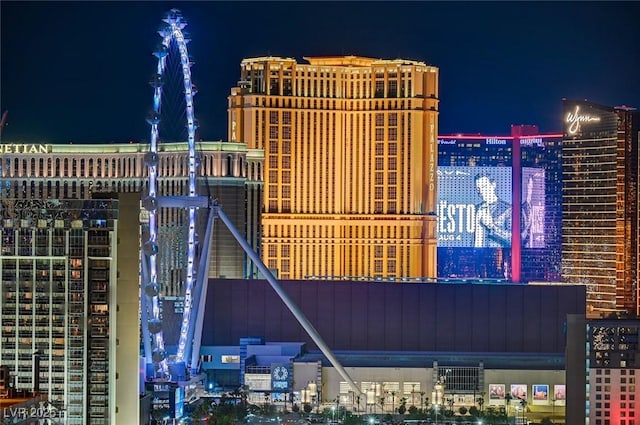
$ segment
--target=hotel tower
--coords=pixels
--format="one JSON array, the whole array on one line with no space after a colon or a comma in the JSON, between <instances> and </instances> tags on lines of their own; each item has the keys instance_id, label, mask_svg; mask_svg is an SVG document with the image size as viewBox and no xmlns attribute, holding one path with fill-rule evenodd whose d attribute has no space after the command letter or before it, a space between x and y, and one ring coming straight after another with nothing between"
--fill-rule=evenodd
<instances>
[{"instance_id":1,"label":"hotel tower","mask_svg":"<svg viewBox=\"0 0 640 425\"><path fill-rule=\"evenodd\" d=\"M587 285L587 315L592 318L606 317L612 314L640 315L638 277L639 273L638 252L639 223L638 218L638 134L640 127L640 115L631 108L623 107L612 108L585 101L564 100L563 170L562 269L563 281Z\"/></svg>"},{"instance_id":2,"label":"hotel tower","mask_svg":"<svg viewBox=\"0 0 640 425\"><path fill-rule=\"evenodd\" d=\"M246 59L241 62L241 76L237 86L231 89L228 113L228 141L245 143L249 149L265 149L262 225L262 258L266 265L284 279L325 278L360 278L414 280L436 278L436 188L438 109L438 68L410 60L383 60L352 56L304 58L308 63L300 64L292 58L266 57Z\"/></svg>"},{"instance_id":3,"label":"hotel tower","mask_svg":"<svg viewBox=\"0 0 640 425\"><path fill-rule=\"evenodd\" d=\"M64 424L132 424L139 420L139 366L140 346L139 321L140 227L149 218L140 207L140 196L146 192L147 174L143 159L149 145L141 143L91 145L87 144L31 144L6 142L0 145L0 332L0 366L6 366L18 391L37 390L57 407L64 410ZM262 151L248 151L243 143L198 142L200 190L218 201L255 250L258 245L259 208L261 197ZM187 223L184 212L161 208L159 218L159 277L163 314L181 313L186 261L185 239ZM212 238L209 277L254 277L257 272L225 227L218 225ZM187 143L164 143L159 153L159 193L166 195L182 195L187 187ZM177 341L176 326L168 326L164 335L169 346ZM37 368L33 353L40 353Z\"/></svg>"}]
</instances>

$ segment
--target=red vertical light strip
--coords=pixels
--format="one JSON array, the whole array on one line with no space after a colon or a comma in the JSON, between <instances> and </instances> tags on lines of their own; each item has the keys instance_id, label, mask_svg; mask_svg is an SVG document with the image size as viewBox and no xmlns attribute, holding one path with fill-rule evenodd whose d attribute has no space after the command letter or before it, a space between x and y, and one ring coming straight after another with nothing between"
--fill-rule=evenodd
<instances>
[{"instance_id":1,"label":"red vertical light strip","mask_svg":"<svg viewBox=\"0 0 640 425\"><path fill-rule=\"evenodd\" d=\"M521 245L521 206L522 202L521 197L521 178L522 174L521 163L521 150L520 137L534 130L533 132L537 133L537 126L511 125L512 147L512 222L511 255L511 283L517 283L521 282L521 270L522 264Z\"/></svg>"},{"instance_id":2,"label":"red vertical light strip","mask_svg":"<svg viewBox=\"0 0 640 425\"><path fill-rule=\"evenodd\" d=\"M512 271L511 278L512 283L519 283L521 279L521 207L522 203L521 198L521 153L520 134L514 135L512 126L512 200L513 204L512 213L512 227L511 250L511 267Z\"/></svg>"}]
</instances>

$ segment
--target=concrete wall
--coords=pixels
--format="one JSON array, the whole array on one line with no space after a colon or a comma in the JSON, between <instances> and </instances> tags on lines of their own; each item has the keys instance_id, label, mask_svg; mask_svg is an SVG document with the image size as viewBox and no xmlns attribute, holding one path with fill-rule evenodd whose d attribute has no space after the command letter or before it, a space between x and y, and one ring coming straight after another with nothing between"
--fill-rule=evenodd
<instances>
[{"instance_id":1,"label":"concrete wall","mask_svg":"<svg viewBox=\"0 0 640 425\"><path fill-rule=\"evenodd\" d=\"M136 193L119 194L119 208L117 256L116 317L116 370L115 401L116 407L115 424L128 425L138 423L140 416L139 387L139 350L140 345L139 318L139 263L140 229L139 221L140 195Z\"/></svg>"}]
</instances>

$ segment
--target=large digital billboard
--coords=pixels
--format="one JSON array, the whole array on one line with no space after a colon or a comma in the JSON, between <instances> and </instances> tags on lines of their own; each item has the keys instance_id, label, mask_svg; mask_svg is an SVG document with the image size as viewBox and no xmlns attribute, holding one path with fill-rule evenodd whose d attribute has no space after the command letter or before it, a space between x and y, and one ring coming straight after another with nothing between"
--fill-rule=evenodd
<instances>
[{"instance_id":1,"label":"large digital billboard","mask_svg":"<svg viewBox=\"0 0 640 425\"><path fill-rule=\"evenodd\" d=\"M508 167L496 167L440 166L438 170L438 247L468 247L477 248L510 247L512 231L512 169Z\"/></svg>"},{"instance_id":2,"label":"large digital billboard","mask_svg":"<svg viewBox=\"0 0 640 425\"><path fill-rule=\"evenodd\" d=\"M522 187L521 230L521 243L524 248L546 248L545 231L545 170L541 168L522 167Z\"/></svg>"}]
</instances>

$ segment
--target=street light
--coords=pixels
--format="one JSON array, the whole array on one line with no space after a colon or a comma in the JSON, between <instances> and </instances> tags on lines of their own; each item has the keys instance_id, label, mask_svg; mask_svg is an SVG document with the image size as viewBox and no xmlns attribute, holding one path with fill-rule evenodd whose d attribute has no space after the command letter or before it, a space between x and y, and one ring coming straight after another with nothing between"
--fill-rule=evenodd
<instances>
[{"instance_id":1,"label":"street light","mask_svg":"<svg viewBox=\"0 0 640 425\"><path fill-rule=\"evenodd\" d=\"M438 424L438 413L439 407L443 402L444 393L445 389L445 382L446 376L441 376L436 382L434 387L434 391L432 393L432 397L435 413L435 423Z\"/></svg>"}]
</instances>

